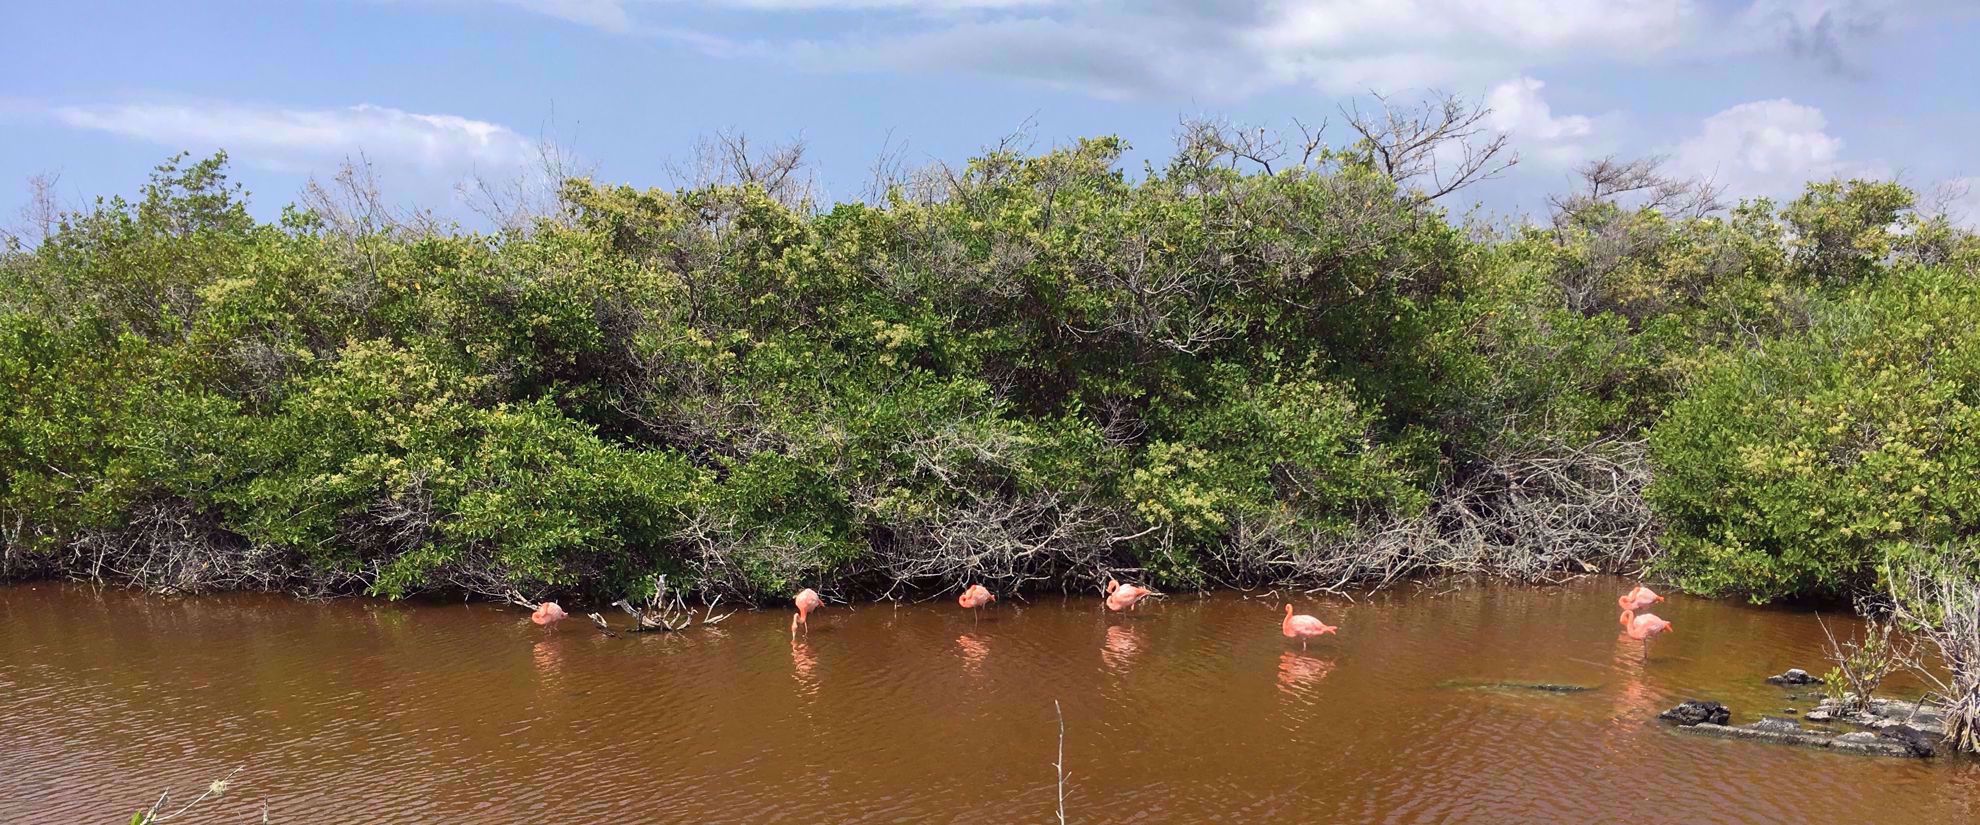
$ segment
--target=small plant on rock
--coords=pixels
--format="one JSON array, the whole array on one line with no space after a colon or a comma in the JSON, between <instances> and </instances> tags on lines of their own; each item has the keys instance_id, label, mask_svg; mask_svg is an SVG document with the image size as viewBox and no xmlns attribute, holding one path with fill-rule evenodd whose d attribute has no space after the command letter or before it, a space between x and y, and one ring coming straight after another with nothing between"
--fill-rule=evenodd
<instances>
[{"instance_id":1,"label":"small plant on rock","mask_svg":"<svg viewBox=\"0 0 1980 825\"><path fill-rule=\"evenodd\" d=\"M1824 622L1820 623L1828 640L1827 656L1834 665L1823 677L1823 693L1833 701L1840 713L1856 713L1865 710L1884 679L1916 659L1915 645L1893 640L1895 623L1866 617L1864 630L1860 637L1840 643Z\"/></svg>"}]
</instances>

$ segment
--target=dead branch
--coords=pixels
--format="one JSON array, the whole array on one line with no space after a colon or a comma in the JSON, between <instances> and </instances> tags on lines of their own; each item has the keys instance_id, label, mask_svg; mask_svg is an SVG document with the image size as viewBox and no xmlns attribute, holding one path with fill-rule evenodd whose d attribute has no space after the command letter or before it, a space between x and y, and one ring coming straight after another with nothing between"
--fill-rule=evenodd
<instances>
[{"instance_id":1,"label":"dead branch","mask_svg":"<svg viewBox=\"0 0 1980 825\"><path fill-rule=\"evenodd\" d=\"M1493 179L1518 163L1517 154L1508 149L1508 135L1487 128L1490 109L1449 94L1434 92L1416 105L1401 105L1380 94L1370 93L1378 105L1377 111L1365 112L1355 103L1340 109L1347 124L1361 139L1358 146L1375 168L1399 186L1416 189L1421 201L1432 201L1482 181Z\"/></svg>"},{"instance_id":2,"label":"dead branch","mask_svg":"<svg viewBox=\"0 0 1980 825\"><path fill-rule=\"evenodd\" d=\"M816 181L806 165L807 143L800 137L780 144L756 145L741 130L725 129L697 140L692 158L685 164L671 162L666 165L676 186L693 190L727 186L758 186L774 200L788 208L804 210L817 200Z\"/></svg>"}]
</instances>

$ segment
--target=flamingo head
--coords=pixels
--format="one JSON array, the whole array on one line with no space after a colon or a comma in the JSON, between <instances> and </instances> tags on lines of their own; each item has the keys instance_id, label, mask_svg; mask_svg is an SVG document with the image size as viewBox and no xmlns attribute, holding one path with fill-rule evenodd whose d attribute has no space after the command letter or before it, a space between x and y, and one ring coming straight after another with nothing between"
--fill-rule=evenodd
<instances>
[{"instance_id":1,"label":"flamingo head","mask_svg":"<svg viewBox=\"0 0 1980 825\"><path fill-rule=\"evenodd\" d=\"M1284 607L1284 611L1285 615L1289 618L1293 615L1293 606L1287 603Z\"/></svg>"},{"instance_id":2,"label":"flamingo head","mask_svg":"<svg viewBox=\"0 0 1980 825\"><path fill-rule=\"evenodd\" d=\"M1107 581L1104 588L1104 593L1111 594L1120 587L1120 584L1114 579L1110 577Z\"/></svg>"}]
</instances>

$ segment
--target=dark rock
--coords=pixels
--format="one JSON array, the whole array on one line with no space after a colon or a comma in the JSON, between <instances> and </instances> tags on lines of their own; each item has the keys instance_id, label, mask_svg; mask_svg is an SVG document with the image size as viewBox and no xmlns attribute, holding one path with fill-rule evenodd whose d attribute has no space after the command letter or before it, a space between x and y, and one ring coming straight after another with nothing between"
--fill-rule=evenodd
<instances>
[{"instance_id":1,"label":"dark rock","mask_svg":"<svg viewBox=\"0 0 1980 825\"><path fill-rule=\"evenodd\" d=\"M1874 733L1866 731L1859 731L1855 732L1845 733L1835 737L1836 741L1848 743L1868 743L1878 741L1878 735Z\"/></svg>"},{"instance_id":2,"label":"dark rock","mask_svg":"<svg viewBox=\"0 0 1980 825\"><path fill-rule=\"evenodd\" d=\"M1782 712L1789 714L1798 714L1798 709L1791 707L1786 707L1788 708L1783 708Z\"/></svg>"},{"instance_id":3,"label":"dark rock","mask_svg":"<svg viewBox=\"0 0 1980 825\"><path fill-rule=\"evenodd\" d=\"M1910 726L1902 724L1879 729L1875 735L1882 738L1894 741L1901 745L1914 756L1924 758L1935 757L1939 739Z\"/></svg>"},{"instance_id":4,"label":"dark rock","mask_svg":"<svg viewBox=\"0 0 1980 825\"><path fill-rule=\"evenodd\" d=\"M1798 668L1791 668L1782 674L1766 678L1767 683L1779 685L1806 685L1819 683L1819 679Z\"/></svg>"},{"instance_id":5,"label":"dark rock","mask_svg":"<svg viewBox=\"0 0 1980 825\"><path fill-rule=\"evenodd\" d=\"M1799 724L1792 720L1773 717L1763 717L1763 719L1745 726L1755 730L1760 730L1793 733L1802 732Z\"/></svg>"},{"instance_id":6,"label":"dark rock","mask_svg":"<svg viewBox=\"0 0 1980 825\"><path fill-rule=\"evenodd\" d=\"M1891 757L1910 757L1916 755L1905 747L1895 742L1871 736L1867 739L1852 739L1807 731L1793 732L1746 726L1728 726L1711 723L1702 723L1675 728L1678 732L1763 742L1827 749L1838 752Z\"/></svg>"},{"instance_id":7,"label":"dark rock","mask_svg":"<svg viewBox=\"0 0 1980 825\"><path fill-rule=\"evenodd\" d=\"M1693 700L1687 700L1679 705L1660 714L1659 718L1681 726L1691 726L1706 723L1725 726L1730 720L1730 712L1722 703Z\"/></svg>"}]
</instances>

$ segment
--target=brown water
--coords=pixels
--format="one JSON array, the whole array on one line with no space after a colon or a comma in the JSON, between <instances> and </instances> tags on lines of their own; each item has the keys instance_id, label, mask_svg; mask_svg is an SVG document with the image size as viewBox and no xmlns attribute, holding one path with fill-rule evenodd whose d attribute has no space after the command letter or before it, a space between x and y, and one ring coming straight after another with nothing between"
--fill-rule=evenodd
<instances>
[{"instance_id":1,"label":"brown water","mask_svg":"<svg viewBox=\"0 0 1980 825\"><path fill-rule=\"evenodd\" d=\"M0 589L0 822L120 821L168 788L180 799L242 765L230 792L196 821L256 822L265 803L273 822L858 822L1055 821L1056 699L1064 710L1068 822L1603 822L1646 810L1659 822L1950 823L1980 816L1980 763L1881 759L1675 735L1651 718L1684 697L1720 698L1742 719L1811 704L1759 679L1790 666L1817 667L1822 636L1812 615L1676 597L1657 609L1678 631L1645 647L1619 636L1614 601L1620 582L1591 579L1559 589L1471 585L1448 592L1412 587L1367 599L1301 598L1295 603L1342 629L1306 651L1278 634L1280 600L1223 595L1150 601L1134 616L1106 615L1096 599L1005 600L976 620L952 604L827 606L800 645L787 638L787 612L741 613L715 629L606 638L579 620L539 629L518 610L483 604L302 603L263 595L170 601L51 584ZM1452 687L1449 680L1581 683L1600 687L1572 695Z\"/></svg>"}]
</instances>

